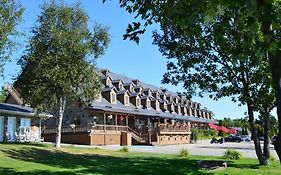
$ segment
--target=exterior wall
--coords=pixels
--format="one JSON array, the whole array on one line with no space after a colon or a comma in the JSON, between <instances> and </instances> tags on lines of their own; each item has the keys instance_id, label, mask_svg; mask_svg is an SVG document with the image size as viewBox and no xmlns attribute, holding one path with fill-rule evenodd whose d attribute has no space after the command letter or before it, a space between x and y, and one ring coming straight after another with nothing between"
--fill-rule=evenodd
<instances>
[{"instance_id":1,"label":"exterior wall","mask_svg":"<svg viewBox=\"0 0 281 175\"><path fill-rule=\"evenodd\" d=\"M189 134L167 134L163 135L158 135L158 144L161 145L165 145L182 144L189 144L190 142L191 135Z\"/></svg>"},{"instance_id":2,"label":"exterior wall","mask_svg":"<svg viewBox=\"0 0 281 175\"><path fill-rule=\"evenodd\" d=\"M63 143L80 144L90 145L90 142L91 138L89 134L85 133L62 133L61 138L61 142ZM55 142L56 137L56 133L51 133L53 134L42 134L42 136L44 139L44 141L51 142Z\"/></svg>"},{"instance_id":3,"label":"exterior wall","mask_svg":"<svg viewBox=\"0 0 281 175\"><path fill-rule=\"evenodd\" d=\"M78 144L91 145L126 145L130 146L132 141L131 139L131 135L127 133L123 133L119 132L115 133L103 132L99 132L95 133L62 133L61 142L64 143ZM55 142L56 135L57 134L54 133L50 134L43 134L44 140L44 141Z\"/></svg>"}]
</instances>

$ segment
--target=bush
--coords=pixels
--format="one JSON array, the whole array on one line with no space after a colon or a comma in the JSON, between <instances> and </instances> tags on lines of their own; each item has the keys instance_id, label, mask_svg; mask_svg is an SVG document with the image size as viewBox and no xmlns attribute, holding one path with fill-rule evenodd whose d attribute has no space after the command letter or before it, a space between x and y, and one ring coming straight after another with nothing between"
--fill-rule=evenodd
<instances>
[{"instance_id":1,"label":"bush","mask_svg":"<svg viewBox=\"0 0 281 175\"><path fill-rule=\"evenodd\" d=\"M271 153L269 159L271 161L275 161L276 159Z\"/></svg>"},{"instance_id":2,"label":"bush","mask_svg":"<svg viewBox=\"0 0 281 175\"><path fill-rule=\"evenodd\" d=\"M97 147L95 147L94 150L101 150L101 148Z\"/></svg>"},{"instance_id":3,"label":"bush","mask_svg":"<svg viewBox=\"0 0 281 175\"><path fill-rule=\"evenodd\" d=\"M228 149L224 154L223 158L226 159L238 160L239 159L243 156L242 155L241 153L237 151L232 149Z\"/></svg>"},{"instance_id":4,"label":"bush","mask_svg":"<svg viewBox=\"0 0 281 175\"><path fill-rule=\"evenodd\" d=\"M128 147L124 146L122 146L124 147L119 150L121 152L129 152L129 151Z\"/></svg>"},{"instance_id":5,"label":"bush","mask_svg":"<svg viewBox=\"0 0 281 175\"><path fill-rule=\"evenodd\" d=\"M181 149L180 154L179 152L179 157L189 157L190 155L189 151L186 149Z\"/></svg>"}]
</instances>

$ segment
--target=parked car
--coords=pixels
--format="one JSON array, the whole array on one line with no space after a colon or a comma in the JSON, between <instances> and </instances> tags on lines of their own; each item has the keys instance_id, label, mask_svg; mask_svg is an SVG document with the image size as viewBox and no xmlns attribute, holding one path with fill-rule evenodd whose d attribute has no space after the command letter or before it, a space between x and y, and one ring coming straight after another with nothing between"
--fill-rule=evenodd
<instances>
[{"instance_id":1,"label":"parked car","mask_svg":"<svg viewBox=\"0 0 281 175\"><path fill-rule=\"evenodd\" d=\"M251 137L248 135L241 135L241 141L248 142L252 141L251 140Z\"/></svg>"},{"instance_id":2,"label":"parked car","mask_svg":"<svg viewBox=\"0 0 281 175\"><path fill-rule=\"evenodd\" d=\"M240 143L242 140L240 136L232 135L229 136L224 139L226 143L227 142L235 142Z\"/></svg>"},{"instance_id":3,"label":"parked car","mask_svg":"<svg viewBox=\"0 0 281 175\"><path fill-rule=\"evenodd\" d=\"M271 144L275 144L273 143L277 141L277 136L275 136L277 135L273 136L271 140Z\"/></svg>"},{"instance_id":4,"label":"parked car","mask_svg":"<svg viewBox=\"0 0 281 175\"><path fill-rule=\"evenodd\" d=\"M211 138L213 139L210 141L211 144L216 143L220 143L221 145L224 141L224 139L222 138L218 139L214 137L215 138Z\"/></svg>"},{"instance_id":5,"label":"parked car","mask_svg":"<svg viewBox=\"0 0 281 175\"><path fill-rule=\"evenodd\" d=\"M257 139L260 141L264 141L264 136L261 136Z\"/></svg>"}]
</instances>

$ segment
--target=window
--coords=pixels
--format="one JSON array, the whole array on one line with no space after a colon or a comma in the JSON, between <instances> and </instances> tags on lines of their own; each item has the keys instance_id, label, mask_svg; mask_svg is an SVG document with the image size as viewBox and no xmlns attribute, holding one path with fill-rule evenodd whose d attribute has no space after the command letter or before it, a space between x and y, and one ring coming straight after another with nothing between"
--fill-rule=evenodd
<instances>
[{"instance_id":1,"label":"window","mask_svg":"<svg viewBox=\"0 0 281 175\"><path fill-rule=\"evenodd\" d=\"M129 105L129 96L125 95L124 98L124 105Z\"/></svg>"},{"instance_id":2,"label":"window","mask_svg":"<svg viewBox=\"0 0 281 175\"><path fill-rule=\"evenodd\" d=\"M116 93L112 92L111 93L111 103L116 103Z\"/></svg>"},{"instance_id":3,"label":"window","mask_svg":"<svg viewBox=\"0 0 281 175\"><path fill-rule=\"evenodd\" d=\"M146 103L146 107L149 108L151 107L151 103L150 100L147 100Z\"/></svg>"},{"instance_id":4,"label":"window","mask_svg":"<svg viewBox=\"0 0 281 175\"><path fill-rule=\"evenodd\" d=\"M107 77L106 84L107 86L111 86L111 80L108 78Z\"/></svg>"},{"instance_id":5,"label":"window","mask_svg":"<svg viewBox=\"0 0 281 175\"><path fill-rule=\"evenodd\" d=\"M119 83L119 89L122 90L123 90L123 84L121 83Z\"/></svg>"},{"instance_id":6,"label":"window","mask_svg":"<svg viewBox=\"0 0 281 175\"><path fill-rule=\"evenodd\" d=\"M156 110L160 110L160 106L158 101L154 102L156 103Z\"/></svg>"},{"instance_id":7,"label":"window","mask_svg":"<svg viewBox=\"0 0 281 175\"><path fill-rule=\"evenodd\" d=\"M136 107L140 107L141 106L141 102L140 98L136 98Z\"/></svg>"},{"instance_id":8,"label":"window","mask_svg":"<svg viewBox=\"0 0 281 175\"><path fill-rule=\"evenodd\" d=\"M131 84L130 86L130 92L133 92L134 90L133 86Z\"/></svg>"}]
</instances>

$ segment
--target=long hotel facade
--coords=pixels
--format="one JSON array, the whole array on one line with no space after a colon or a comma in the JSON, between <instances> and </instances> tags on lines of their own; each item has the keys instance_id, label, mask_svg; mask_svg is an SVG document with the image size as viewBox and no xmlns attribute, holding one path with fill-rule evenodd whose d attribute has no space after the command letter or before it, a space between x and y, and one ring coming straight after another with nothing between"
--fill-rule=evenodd
<instances>
[{"instance_id":1,"label":"long hotel facade","mask_svg":"<svg viewBox=\"0 0 281 175\"><path fill-rule=\"evenodd\" d=\"M62 142L71 143L93 145L127 145L136 144L159 145L175 144L190 143L191 140L192 128L208 128L208 123L216 123L212 116L212 112L201 107L201 104L192 101L181 94L172 92L166 89L157 87L141 82L137 79L133 79L111 72L107 69L101 71L101 80L103 84L103 88L98 98L94 100L89 106L84 108L74 105L68 107L64 115L62 131ZM51 118L43 123L43 128L42 133L45 141L55 141L56 123L55 118Z\"/></svg>"}]
</instances>

